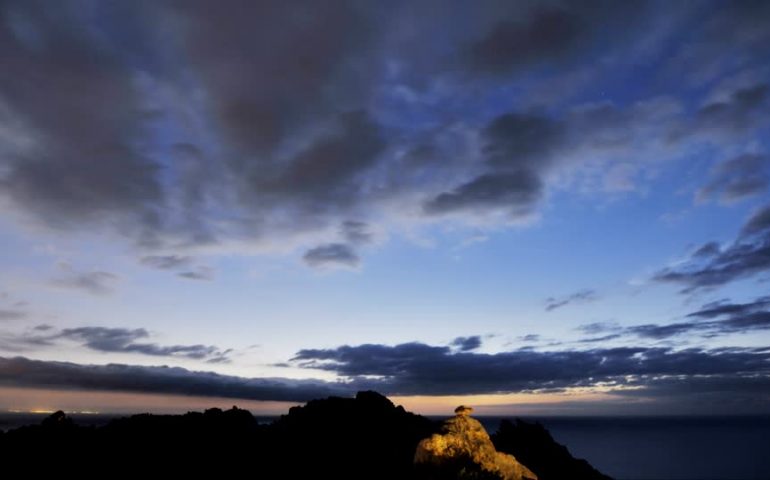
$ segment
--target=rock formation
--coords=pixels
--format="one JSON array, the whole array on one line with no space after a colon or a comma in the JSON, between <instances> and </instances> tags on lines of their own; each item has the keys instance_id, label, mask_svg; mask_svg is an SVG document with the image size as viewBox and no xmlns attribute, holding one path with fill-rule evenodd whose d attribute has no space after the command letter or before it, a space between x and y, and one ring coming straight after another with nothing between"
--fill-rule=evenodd
<instances>
[{"instance_id":1,"label":"rock formation","mask_svg":"<svg viewBox=\"0 0 770 480\"><path fill-rule=\"evenodd\" d=\"M520 463L511 455L496 451L490 437L480 422L468 415L474 410L466 406L460 406L455 409L456 416L447 420L443 425L442 434L435 434L419 443L415 455L414 461L419 466L434 467L443 470L446 475L449 469L455 469L467 474L469 470L479 470L482 475L498 477L504 480L537 480L537 476L525 466Z\"/></svg>"}]
</instances>

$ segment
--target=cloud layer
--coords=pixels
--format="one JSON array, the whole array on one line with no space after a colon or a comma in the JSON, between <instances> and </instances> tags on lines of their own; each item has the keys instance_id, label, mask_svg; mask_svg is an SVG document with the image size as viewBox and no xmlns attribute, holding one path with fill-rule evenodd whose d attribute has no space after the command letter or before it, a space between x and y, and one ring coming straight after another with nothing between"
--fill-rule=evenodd
<instances>
[{"instance_id":1,"label":"cloud layer","mask_svg":"<svg viewBox=\"0 0 770 480\"><path fill-rule=\"evenodd\" d=\"M280 378L243 378L169 367L150 367L115 364L90 365L32 360L20 357L0 359L0 384L29 387L162 393L262 400L304 401L330 395L349 395L360 389L375 389L390 395L451 395L532 392L559 392L572 387L599 388L635 401L655 401L685 411L694 399L709 400L713 412L730 413L767 412L767 401L770 396L770 351L766 348L738 348L673 350L669 348L610 348L575 351L537 352L525 349L491 354L473 353L466 350L414 342L392 346L371 344L319 350L311 349L299 351L291 362L304 368L325 370L338 374L342 381L299 380ZM739 397L743 403L736 407L735 402Z\"/></svg>"},{"instance_id":2,"label":"cloud layer","mask_svg":"<svg viewBox=\"0 0 770 480\"><path fill-rule=\"evenodd\" d=\"M326 382L283 379L252 379L222 375L210 372L196 372L176 367L149 367L118 364L98 365L82 365L65 362L51 362L27 359L22 357L6 358L0 357L0 384L21 387L35 387L69 389L174 394L264 400L301 402L315 398L352 393L344 386Z\"/></svg>"},{"instance_id":3,"label":"cloud layer","mask_svg":"<svg viewBox=\"0 0 770 480\"><path fill-rule=\"evenodd\" d=\"M386 10L375 2L280 3L230 0L214 13L205 1L82 5L13 1L2 4L0 56L5 59L0 85L0 197L19 215L60 232L111 230L143 249L140 262L155 269L183 269L190 261L184 250L214 246L227 250L283 248L301 251L308 266L358 265L361 248L372 240L371 223L386 231L402 224L430 225L440 222L512 224L537 216L550 192L571 188L578 181L592 190L627 191L636 189L640 175L687 149L711 147L720 163L698 197L733 201L763 191L768 175L753 172L765 154L743 152L728 158L722 149L752 138L767 123L768 79L759 66L766 65L766 6L759 2L683 6L662 13L655 4L606 2L534 4L530 2L488 2L471 12L432 8L430 2L395 2ZM635 69L623 59L668 58L660 70L712 86L693 108L676 98L678 81L641 96L571 102L577 93L600 90L597 82L616 83L616 69ZM92 276L67 283L97 292L105 282ZM510 98L479 101L478 91L511 91ZM519 90L545 100L535 105L519 98ZM587 68L581 60L602 56L602 64ZM576 79L566 88L553 86L564 78ZM742 52L740 66L734 66L735 48ZM183 278L206 277L185 269Z\"/></svg>"},{"instance_id":4,"label":"cloud layer","mask_svg":"<svg viewBox=\"0 0 770 480\"><path fill-rule=\"evenodd\" d=\"M537 352L528 349L490 354L454 352L449 347L433 346L415 342L391 346L371 344L333 348L300 350L292 360L301 367L330 371L349 379L381 378L373 383L386 392L407 395L442 395L481 394L547 390L604 385L643 387L669 377L681 377L686 385L688 378L699 376L764 376L767 383L769 352L765 349L727 349L721 350L653 348L638 347L600 348L590 350Z\"/></svg>"}]
</instances>

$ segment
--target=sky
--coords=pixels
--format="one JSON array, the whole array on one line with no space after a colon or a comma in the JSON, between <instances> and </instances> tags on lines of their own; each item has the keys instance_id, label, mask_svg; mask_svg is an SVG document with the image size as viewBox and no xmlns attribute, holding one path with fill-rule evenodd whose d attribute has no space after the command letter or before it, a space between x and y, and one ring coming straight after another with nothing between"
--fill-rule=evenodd
<instances>
[{"instance_id":1,"label":"sky","mask_svg":"<svg viewBox=\"0 0 770 480\"><path fill-rule=\"evenodd\" d=\"M602 415L770 413L770 47L769 2L545 1L156 1L0 1L0 410L174 411L237 404L259 413L278 413L310 399L374 389L421 413L449 413L457 403L473 404L481 414Z\"/></svg>"}]
</instances>

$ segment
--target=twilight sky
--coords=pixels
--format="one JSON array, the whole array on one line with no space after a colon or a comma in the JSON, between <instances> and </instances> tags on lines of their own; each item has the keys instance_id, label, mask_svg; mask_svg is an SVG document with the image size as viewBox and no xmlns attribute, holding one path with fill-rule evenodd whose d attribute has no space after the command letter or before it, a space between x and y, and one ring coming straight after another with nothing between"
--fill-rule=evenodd
<instances>
[{"instance_id":1,"label":"twilight sky","mask_svg":"<svg viewBox=\"0 0 770 480\"><path fill-rule=\"evenodd\" d=\"M317 397L374 388L423 413L444 412L461 401L479 407L479 413L770 413L770 2L557 1L149 1L0 1L0 409L173 410L236 403L264 413Z\"/></svg>"}]
</instances>

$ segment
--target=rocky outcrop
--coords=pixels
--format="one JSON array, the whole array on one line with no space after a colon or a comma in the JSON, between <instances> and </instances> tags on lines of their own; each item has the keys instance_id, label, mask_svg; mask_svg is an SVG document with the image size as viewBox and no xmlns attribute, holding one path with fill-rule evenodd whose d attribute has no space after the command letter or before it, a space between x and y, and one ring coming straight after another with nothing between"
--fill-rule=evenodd
<instances>
[{"instance_id":1,"label":"rocky outcrop","mask_svg":"<svg viewBox=\"0 0 770 480\"><path fill-rule=\"evenodd\" d=\"M457 470L457 473L471 477L470 472L475 471L484 476L506 480L537 480L537 476L525 466L520 463L511 455L496 451L490 437L480 422L469 416L473 409L465 406L459 406L455 410L456 416L445 421L441 434L435 434L419 443L415 455L415 463L419 466L440 470L444 476L452 473L447 470Z\"/></svg>"},{"instance_id":2,"label":"rocky outcrop","mask_svg":"<svg viewBox=\"0 0 770 480\"><path fill-rule=\"evenodd\" d=\"M497 432L491 437L498 451L513 453L518 459L538 474L540 480L560 480L569 479L592 480L613 480L594 468L585 460L574 458L566 447L556 442L545 427L538 423L532 423L518 419L514 421L503 420Z\"/></svg>"}]
</instances>

